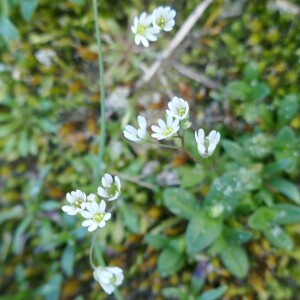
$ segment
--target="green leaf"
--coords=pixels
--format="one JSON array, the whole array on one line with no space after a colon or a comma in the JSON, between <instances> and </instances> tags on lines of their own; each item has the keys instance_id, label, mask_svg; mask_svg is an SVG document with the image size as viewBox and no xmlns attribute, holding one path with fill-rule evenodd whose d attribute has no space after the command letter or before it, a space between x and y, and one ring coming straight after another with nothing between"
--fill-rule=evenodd
<instances>
[{"instance_id":1,"label":"green leaf","mask_svg":"<svg viewBox=\"0 0 300 300\"><path fill-rule=\"evenodd\" d=\"M226 153L233 159L240 164L244 165L249 163L250 160L249 159L245 154L244 150L236 143L232 141L224 139L223 141L222 139L222 145Z\"/></svg>"},{"instance_id":2,"label":"green leaf","mask_svg":"<svg viewBox=\"0 0 300 300\"><path fill-rule=\"evenodd\" d=\"M184 133L184 148L187 152L187 153L193 157L195 161L200 162L204 159L200 156L200 155L197 148L197 143L195 139L195 135L194 131L189 130L185 130Z\"/></svg>"},{"instance_id":3,"label":"green leaf","mask_svg":"<svg viewBox=\"0 0 300 300\"><path fill-rule=\"evenodd\" d=\"M204 201L204 205L207 207L212 207L216 205L221 205L224 209L224 217L228 217L232 214L240 199L242 187L241 183L239 179L239 174L236 172L232 172L225 175L220 178L215 179L211 188Z\"/></svg>"},{"instance_id":4,"label":"green leaf","mask_svg":"<svg viewBox=\"0 0 300 300\"><path fill-rule=\"evenodd\" d=\"M227 248L226 246L221 253L221 260L225 267L236 277L240 279L244 278L248 274L249 266L249 262L247 254L243 248L237 245L233 244L227 244Z\"/></svg>"},{"instance_id":5,"label":"green leaf","mask_svg":"<svg viewBox=\"0 0 300 300\"><path fill-rule=\"evenodd\" d=\"M247 83L246 83L242 81L231 81L225 88L225 92L227 95L229 97L235 100L239 100L243 101L247 99L251 90Z\"/></svg>"},{"instance_id":6,"label":"green leaf","mask_svg":"<svg viewBox=\"0 0 300 300\"><path fill-rule=\"evenodd\" d=\"M194 196L189 192L181 188L168 188L164 190L163 195L163 200L166 207L174 214L187 219L190 219L195 212L198 208L199 206Z\"/></svg>"},{"instance_id":7,"label":"green leaf","mask_svg":"<svg viewBox=\"0 0 300 300\"><path fill-rule=\"evenodd\" d=\"M196 300L213 300L218 299L222 296L224 295L224 294L227 290L227 286L225 285L222 286L217 288L209 291L204 292L203 294L196 298Z\"/></svg>"},{"instance_id":8,"label":"green leaf","mask_svg":"<svg viewBox=\"0 0 300 300\"><path fill-rule=\"evenodd\" d=\"M19 224L15 232L14 237L12 248L13 249L13 253L17 255L21 254L23 251L26 240L23 236L30 224L31 224L33 218L30 214L30 216L25 217Z\"/></svg>"},{"instance_id":9,"label":"green leaf","mask_svg":"<svg viewBox=\"0 0 300 300\"><path fill-rule=\"evenodd\" d=\"M9 209L4 210L3 208L1 212L0 213L0 224L8 220L18 218L18 219L24 216L24 210L22 206L20 205L16 205Z\"/></svg>"},{"instance_id":10,"label":"green leaf","mask_svg":"<svg viewBox=\"0 0 300 300\"><path fill-rule=\"evenodd\" d=\"M256 229L263 230L269 228L269 227L272 222L272 221L276 219L278 213L271 208L263 207L262 207L257 210L251 215L248 221L250 227Z\"/></svg>"},{"instance_id":11,"label":"green leaf","mask_svg":"<svg viewBox=\"0 0 300 300\"><path fill-rule=\"evenodd\" d=\"M240 244L247 242L252 239L252 233L248 231L237 229L230 228L226 227L223 231L223 236L226 242Z\"/></svg>"},{"instance_id":12,"label":"green leaf","mask_svg":"<svg viewBox=\"0 0 300 300\"><path fill-rule=\"evenodd\" d=\"M63 279L62 275L60 274L55 274L51 279L38 290L38 294L43 296L45 300L58 300L60 297L60 292Z\"/></svg>"},{"instance_id":13,"label":"green leaf","mask_svg":"<svg viewBox=\"0 0 300 300\"><path fill-rule=\"evenodd\" d=\"M280 192L293 201L298 204L300 204L300 194L298 189L296 185L289 181L285 179L279 178L281 177L278 177L268 180L268 185L269 185L274 189Z\"/></svg>"},{"instance_id":14,"label":"green leaf","mask_svg":"<svg viewBox=\"0 0 300 300\"><path fill-rule=\"evenodd\" d=\"M9 42L15 40L19 38L19 34L18 31L14 25L7 17L0 15L0 34L4 40L8 43Z\"/></svg>"},{"instance_id":15,"label":"green leaf","mask_svg":"<svg viewBox=\"0 0 300 300\"><path fill-rule=\"evenodd\" d=\"M294 144L297 141L296 136L294 132L291 128L287 127L283 127L278 133L273 143L275 147L285 147L290 144Z\"/></svg>"},{"instance_id":16,"label":"green leaf","mask_svg":"<svg viewBox=\"0 0 300 300\"><path fill-rule=\"evenodd\" d=\"M21 14L23 18L25 21L29 21L31 18L33 14L36 9L38 4L38 0L22 0L21 3Z\"/></svg>"},{"instance_id":17,"label":"green leaf","mask_svg":"<svg viewBox=\"0 0 300 300\"><path fill-rule=\"evenodd\" d=\"M281 249L290 250L293 248L293 242L290 237L282 228L278 226L275 226L271 228L266 228L263 232L266 237L271 244L276 247Z\"/></svg>"},{"instance_id":18,"label":"green leaf","mask_svg":"<svg viewBox=\"0 0 300 300\"><path fill-rule=\"evenodd\" d=\"M170 238L167 237L162 235L156 234L147 234L145 237L145 239L146 243L154 249L159 250L166 247L169 243L170 242Z\"/></svg>"},{"instance_id":19,"label":"green leaf","mask_svg":"<svg viewBox=\"0 0 300 300\"><path fill-rule=\"evenodd\" d=\"M184 265L184 255L175 251L174 249L170 248L165 248L160 254L158 258L158 270L160 274L164 277L172 274L176 272L181 269Z\"/></svg>"},{"instance_id":20,"label":"green leaf","mask_svg":"<svg viewBox=\"0 0 300 300\"><path fill-rule=\"evenodd\" d=\"M275 173L282 172L280 171L284 171L288 172L291 168L293 164L293 159L287 158L286 159L282 159L273 163L267 165L264 170L265 175L269 176Z\"/></svg>"},{"instance_id":21,"label":"green leaf","mask_svg":"<svg viewBox=\"0 0 300 300\"><path fill-rule=\"evenodd\" d=\"M126 227L131 231L134 233L138 233L140 232L140 228L138 216L137 215L132 208L131 208L127 205L123 204L125 205L120 206L121 213L123 218L123 222Z\"/></svg>"},{"instance_id":22,"label":"green leaf","mask_svg":"<svg viewBox=\"0 0 300 300\"><path fill-rule=\"evenodd\" d=\"M278 114L278 126L281 127L289 122L296 115L299 110L298 98L296 94L291 94L286 96L283 100L279 102L279 106L277 114Z\"/></svg>"},{"instance_id":23,"label":"green leaf","mask_svg":"<svg viewBox=\"0 0 300 300\"><path fill-rule=\"evenodd\" d=\"M252 101L258 101L262 100L268 96L270 92L270 90L267 85L266 85L262 83L257 83L256 85L252 86L251 87L251 91L249 95L249 100Z\"/></svg>"},{"instance_id":24,"label":"green leaf","mask_svg":"<svg viewBox=\"0 0 300 300\"><path fill-rule=\"evenodd\" d=\"M219 236L222 230L222 220L218 219L213 219L208 216L204 211L200 211L196 214L195 214L189 223L186 232L186 240L188 252L192 254L196 254L207 247L213 243L215 239Z\"/></svg>"},{"instance_id":25,"label":"green leaf","mask_svg":"<svg viewBox=\"0 0 300 300\"><path fill-rule=\"evenodd\" d=\"M300 209L298 206L286 204L277 204L272 207L272 211L273 210L277 212L277 215L274 221L273 222L277 224L287 224L296 223L300 222Z\"/></svg>"},{"instance_id":26,"label":"green leaf","mask_svg":"<svg viewBox=\"0 0 300 300\"><path fill-rule=\"evenodd\" d=\"M64 273L69 277L73 275L74 266L75 258L75 252L74 245L72 244L70 244L66 246L62 254L61 259L61 266Z\"/></svg>"},{"instance_id":27,"label":"green leaf","mask_svg":"<svg viewBox=\"0 0 300 300\"><path fill-rule=\"evenodd\" d=\"M188 295L184 287L167 287L162 290L162 293L164 297L173 298L181 300L185 300L188 299Z\"/></svg>"},{"instance_id":28,"label":"green leaf","mask_svg":"<svg viewBox=\"0 0 300 300\"><path fill-rule=\"evenodd\" d=\"M199 185L205 176L204 170L198 167L183 166L179 168L178 167L178 171L180 176L181 187L186 188L190 188Z\"/></svg>"},{"instance_id":29,"label":"green leaf","mask_svg":"<svg viewBox=\"0 0 300 300\"><path fill-rule=\"evenodd\" d=\"M259 74L259 70L258 66L256 62L251 62L247 64L244 69L243 72L244 79L249 83L251 83L253 81L258 79Z\"/></svg>"}]
</instances>

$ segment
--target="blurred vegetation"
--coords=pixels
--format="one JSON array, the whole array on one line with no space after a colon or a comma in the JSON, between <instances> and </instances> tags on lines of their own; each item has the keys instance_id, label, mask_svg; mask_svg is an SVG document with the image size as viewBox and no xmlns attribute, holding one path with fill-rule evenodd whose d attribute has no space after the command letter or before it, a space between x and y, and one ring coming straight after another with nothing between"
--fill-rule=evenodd
<instances>
[{"instance_id":1,"label":"blurred vegetation","mask_svg":"<svg viewBox=\"0 0 300 300\"><path fill-rule=\"evenodd\" d=\"M129 91L174 35L174 31L149 49L135 47L130 29L133 18L143 10L149 11L158 5L170 5L177 10L177 30L200 1L149 1L125 0L101 3L99 23L103 33L106 87L108 96L107 108L108 134L104 171L118 174L123 182L122 199L112 222L100 234L100 244L111 265L117 265L125 269L125 281L121 289L126 299L216 299L210 295L200 298L199 293L215 288L219 298L223 293L223 286L228 286L223 299L298 299L300 287L300 248L299 139L300 117L299 30L299 1L282 1L286 6L275 5L279 1L215 1L152 82L128 97ZM87 193L94 191L93 174L98 148L99 91L96 48L91 3L83 0L58 1L14 0L1 2L0 21L0 182L1 192L0 299L109 299L94 281L88 259L90 237L77 219L63 214L61 208L67 192L79 188ZM152 123L163 113L171 93L189 100L194 127L215 128L221 132L222 140L213 157L196 165L186 154L144 146L133 145L123 139L122 128L140 112ZM215 85L202 82L194 73L211 79ZM223 204L226 210L220 215L216 214L216 204Z\"/></svg>"}]
</instances>

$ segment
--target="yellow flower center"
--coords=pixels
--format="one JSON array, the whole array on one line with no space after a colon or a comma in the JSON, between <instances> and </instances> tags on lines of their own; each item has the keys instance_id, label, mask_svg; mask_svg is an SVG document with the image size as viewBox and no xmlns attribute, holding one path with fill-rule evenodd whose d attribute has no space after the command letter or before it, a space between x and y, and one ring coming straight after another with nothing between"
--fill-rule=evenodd
<instances>
[{"instance_id":1,"label":"yellow flower center","mask_svg":"<svg viewBox=\"0 0 300 300\"><path fill-rule=\"evenodd\" d=\"M173 131L173 129L169 127L166 127L163 132L163 135L166 136L170 135Z\"/></svg>"},{"instance_id":2,"label":"yellow flower center","mask_svg":"<svg viewBox=\"0 0 300 300\"><path fill-rule=\"evenodd\" d=\"M78 199L76 200L72 203L72 207L77 208L81 208L81 205L83 201L82 199Z\"/></svg>"},{"instance_id":3,"label":"yellow flower center","mask_svg":"<svg viewBox=\"0 0 300 300\"><path fill-rule=\"evenodd\" d=\"M162 16L161 15L158 19L157 17L156 24L162 29L163 29L167 23L167 19Z\"/></svg>"},{"instance_id":4,"label":"yellow flower center","mask_svg":"<svg viewBox=\"0 0 300 300\"><path fill-rule=\"evenodd\" d=\"M184 109L186 108L177 108L177 113L179 117L180 115L180 117L184 116L186 110Z\"/></svg>"},{"instance_id":5,"label":"yellow flower center","mask_svg":"<svg viewBox=\"0 0 300 300\"><path fill-rule=\"evenodd\" d=\"M140 24L138 24L137 30L137 34L144 36L146 32L147 26Z\"/></svg>"},{"instance_id":6,"label":"yellow flower center","mask_svg":"<svg viewBox=\"0 0 300 300\"><path fill-rule=\"evenodd\" d=\"M209 147L210 143L209 139L210 138L206 137L205 136L204 145L206 149Z\"/></svg>"},{"instance_id":7,"label":"yellow flower center","mask_svg":"<svg viewBox=\"0 0 300 300\"><path fill-rule=\"evenodd\" d=\"M116 277L114 274L110 280L110 284L113 285L116 283Z\"/></svg>"},{"instance_id":8,"label":"yellow flower center","mask_svg":"<svg viewBox=\"0 0 300 300\"><path fill-rule=\"evenodd\" d=\"M116 183L111 184L106 190L108 194L110 197L116 196L115 195L118 191L118 187Z\"/></svg>"},{"instance_id":9,"label":"yellow flower center","mask_svg":"<svg viewBox=\"0 0 300 300\"><path fill-rule=\"evenodd\" d=\"M104 219L105 213L96 213L93 218L93 220L97 222L98 223L99 223Z\"/></svg>"}]
</instances>

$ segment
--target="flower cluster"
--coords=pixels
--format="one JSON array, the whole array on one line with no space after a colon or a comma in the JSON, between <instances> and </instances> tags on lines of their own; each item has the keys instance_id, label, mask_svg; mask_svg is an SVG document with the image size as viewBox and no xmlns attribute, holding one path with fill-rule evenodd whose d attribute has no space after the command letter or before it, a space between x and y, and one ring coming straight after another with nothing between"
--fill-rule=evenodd
<instances>
[{"instance_id":1,"label":"flower cluster","mask_svg":"<svg viewBox=\"0 0 300 300\"><path fill-rule=\"evenodd\" d=\"M111 220L111 213L106 211L107 204L104 200L113 201L119 197L121 189L121 183L118 176L112 176L109 174L105 174L102 178L102 186L98 187L98 195L92 193L87 196L84 192L78 190L67 193L66 197L69 204L62 206L62 210L69 215L73 215L80 214L85 219L82 223L82 226L87 228L89 232L95 231L96 229L105 227L107 221ZM122 269L115 267L103 267L99 266L94 269L94 278L102 287L106 293L111 294L115 289L115 287L120 285L124 278Z\"/></svg>"},{"instance_id":2,"label":"flower cluster","mask_svg":"<svg viewBox=\"0 0 300 300\"><path fill-rule=\"evenodd\" d=\"M151 15L147 15L144 11L139 17L135 17L134 24L131 28L132 31L135 35L135 43L139 46L141 42L144 47L149 47L149 41L153 42L157 40L157 35L162 31L168 32L172 30L175 24L175 20L174 19L176 15L176 11L168 7L164 7L160 6L153 11Z\"/></svg>"},{"instance_id":3,"label":"flower cluster","mask_svg":"<svg viewBox=\"0 0 300 300\"><path fill-rule=\"evenodd\" d=\"M174 97L168 104L168 108L166 111L166 122L162 118L157 120L158 125L152 125L151 128L154 133L150 136L158 140L171 140L176 137L180 138L182 141L183 131L191 127L191 123L189 119L189 106L187 101L178 97ZM207 137L205 137L204 131L201 127L198 131L195 131L195 140L197 144L197 148L200 155L204 158L211 156L220 140L220 133L214 130L211 131ZM148 142L147 123L145 118L141 116L138 116L138 120L139 128L137 129L131 125L126 125L123 131L124 136L130 141L141 144Z\"/></svg>"},{"instance_id":4,"label":"flower cluster","mask_svg":"<svg viewBox=\"0 0 300 300\"><path fill-rule=\"evenodd\" d=\"M62 208L63 211L70 215L76 215L78 212L85 219L82 224L83 227L87 227L87 230L91 232L99 228L103 228L111 217L111 213L106 212L106 202L95 194L91 194L87 197L85 193L79 190L78 190L67 193L66 198L70 205L64 205ZM107 198L108 201L112 201L118 198L121 188L121 184L120 180L118 176L113 177L109 174L105 174L102 178L102 187L98 187L98 195L103 198Z\"/></svg>"}]
</instances>

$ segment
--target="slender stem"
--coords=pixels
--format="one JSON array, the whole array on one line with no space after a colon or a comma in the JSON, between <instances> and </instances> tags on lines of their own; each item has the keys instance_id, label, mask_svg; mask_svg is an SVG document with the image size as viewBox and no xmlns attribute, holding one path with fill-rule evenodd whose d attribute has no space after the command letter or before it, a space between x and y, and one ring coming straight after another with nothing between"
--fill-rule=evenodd
<instances>
[{"instance_id":1,"label":"slender stem","mask_svg":"<svg viewBox=\"0 0 300 300\"><path fill-rule=\"evenodd\" d=\"M101 39L100 31L98 21L98 17L97 0L93 0L93 9L95 25L95 29L97 42L98 54L99 79L100 87L100 125L101 129L99 141L98 160L98 164L94 171L94 180L96 184L100 181L100 177L101 167L103 159L105 147L106 133L106 128L105 97L105 91L104 74L103 57Z\"/></svg>"},{"instance_id":2,"label":"slender stem","mask_svg":"<svg viewBox=\"0 0 300 300\"><path fill-rule=\"evenodd\" d=\"M124 300L123 296L122 296L117 287L115 287L114 294L117 300Z\"/></svg>"},{"instance_id":3,"label":"slender stem","mask_svg":"<svg viewBox=\"0 0 300 300\"><path fill-rule=\"evenodd\" d=\"M90 246L89 260L92 267L94 269L96 268L95 264L93 262L93 251L95 244L97 234L97 230L94 234L94 235L92 239L91 248Z\"/></svg>"},{"instance_id":4,"label":"slender stem","mask_svg":"<svg viewBox=\"0 0 300 300\"><path fill-rule=\"evenodd\" d=\"M100 263L101 266L104 267L106 266L104 258L102 253L102 249L99 248L101 247L95 247L95 252L97 259ZM124 300L124 299L120 293L117 287L115 286L114 294L116 299L119 300Z\"/></svg>"},{"instance_id":5,"label":"slender stem","mask_svg":"<svg viewBox=\"0 0 300 300\"><path fill-rule=\"evenodd\" d=\"M180 148L176 146L168 145L157 143L144 143L150 145L157 146L165 148L174 149L180 149Z\"/></svg>"}]
</instances>

